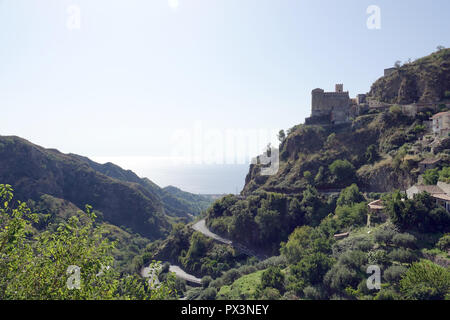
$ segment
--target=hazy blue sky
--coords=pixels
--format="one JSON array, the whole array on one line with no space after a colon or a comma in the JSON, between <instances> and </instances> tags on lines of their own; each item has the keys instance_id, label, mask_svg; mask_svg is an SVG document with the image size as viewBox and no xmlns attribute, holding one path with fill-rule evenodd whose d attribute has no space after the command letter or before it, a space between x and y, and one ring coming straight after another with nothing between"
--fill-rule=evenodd
<instances>
[{"instance_id":1,"label":"hazy blue sky","mask_svg":"<svg viewBox=\"0 0 450 320\"><path fill-rule=\"evenodd\" d=\"M168 166L168 160L184 136L182 130L195 136L195 128L203 127L202 132L215 129L216 136L232 129L241 130L253 129L268 132L301 123L310 114L310 91L318 86L331 91L336 83L342 83L351 96L368 91L372 82L381 76L384 68L391 67L396 60L414 59L431 53L438 45L449 46L450 18L450 0L349 1L229 0L0 0L0 134L21 136L43 146L88 156L101 161L112 160L163 185L178 182L174 179L162 178L160 167ZM381 10L381 29L368 29L366 22L369 16L366 11L369 5L377 5ZM215 177L217 188L210 192L235 191L234 183L225 186ZM207 186L189 187L189 179L177 184L192 191L206 192ZM76 12L70 6L80 10L80 29L76 23ZM220 138L217 143L226 147Z\"/></svg>"}]
</instances>

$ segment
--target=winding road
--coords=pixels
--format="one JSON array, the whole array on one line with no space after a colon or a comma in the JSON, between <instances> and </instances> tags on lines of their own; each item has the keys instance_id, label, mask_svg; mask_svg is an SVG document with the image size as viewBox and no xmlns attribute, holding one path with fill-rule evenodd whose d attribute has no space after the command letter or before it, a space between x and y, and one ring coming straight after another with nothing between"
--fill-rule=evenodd
<instances>
[{"instance_id":1,"label":"winding road","mask_svg":"<svg viewBox=\"0 0 450 320\"><path fill-rule=\"evenodd\" d=\"M169 272L172 272L176 274L176 276L189 282L201 285L201 279L196 277L193 275L187 273L178 266L174 265L170 265L169 270ZM149 283L152 279L151 277L153 273L153 268L149 267L143 267L141 271L141 276L145 278L149 278Z\"/></svg>"},{"instance_id":2,"label":"winding road","mask_svg":"<svg viewBox=\"0 0 450 320\"><path fill-rule=\"evenodd\" d=\"M232 241L224 238L212 232L207 228L205 219L202 219L193 225L192 228L196 231L197 231L210 238L212 238L220 242L228 245L232 245Z\"/></svg>"},{"instance_id":3,"label":"winding road","mask_svg":"<svg viewBox=\"0 0 450 320\"><path fill-rule=\"evenodd\" d=\"M249 256L254 257L255 257L260 260L263 260L269 257L259 254L250 249L245 246L238 243L234 243L230 240L222 237L212 232L207 228L205 219L203 219L195 223L192 227L192 229L201 233L210 238L215 239L215 240L224 244L230 245L232 246L241 252Z\"/></svg>"},{"instance_id":4,"label":"winding road","mask_svg":"<svg viewBox=\"0 0 450 320\"><path fill-rule=\"evenodd\" d=\"M234 243L230 240L222 237L212 232L207 228L205 219L203 219L192 225L192 229L200 233L221 243L232 246L246 255L255 257L262 260L268 257L260 255L240 244ZM189 282L201 285L201 279L189 274L182 269L178 266L174 265L170 265L169 271L176 274L176 276ZM141 271L141 276L145 278L149 278L149 282L152 279L153 269L149 267L144 267Z\"/></svg>"}]
</instances>

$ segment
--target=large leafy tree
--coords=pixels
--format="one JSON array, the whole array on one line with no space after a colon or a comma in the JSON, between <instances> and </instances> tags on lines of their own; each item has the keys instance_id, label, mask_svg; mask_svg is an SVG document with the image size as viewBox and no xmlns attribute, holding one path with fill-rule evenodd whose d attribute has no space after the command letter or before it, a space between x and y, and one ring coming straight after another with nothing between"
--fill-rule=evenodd
<instances>
[{"instance_id":1,"label":"large leafy tree","mask_svg":"<svg viewBox=\"0 0 450 320\"><path fill-rule=\"evenodd\" d=\"M165 299L171 297L174 293L166 282L153 290L143 279L135 275L122 277L114 268L114 260L110 254L114 244L103 237L103 228L95 223L95 215L91 210L91 206L86 206L86 212L72 217L52 231L38 232L32 225L38 221L38 215L31 212L25 203L18 201L13 203L13 188L8 185L0 185L0 299L37 299L41 300L58 299L90 299Z\"/></svg>"},{"instance_id":2,"label":"large leafy tree","mask_svg":"<svg viewBox=\"0 0 450 320\"><path fill-rule=\"evenodd\" d=\"M406 299L417 300L431 300L449 298L450 296L450 270L435 264L428 260L423 260L413 264L400 281L400 287L402 293Z\"/></svg>"}]
</instances>

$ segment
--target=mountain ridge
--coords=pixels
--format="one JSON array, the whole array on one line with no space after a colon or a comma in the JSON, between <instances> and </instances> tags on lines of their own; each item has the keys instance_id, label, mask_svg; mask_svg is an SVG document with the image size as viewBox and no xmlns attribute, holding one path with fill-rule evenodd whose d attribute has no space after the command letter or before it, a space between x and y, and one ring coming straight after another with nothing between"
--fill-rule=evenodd
<instances>
[{"instance_id":1,"label":"mountain ridge","mask_svg":"<svg viewBox=\"0 0 450 320\"><path fill-rule=\"evenodd\" d=\"M124 226L150 239L155 239L163 237L171 230L171 222L191 220L190 214L200 214L200 209L191 213L193 205L166 192L148 179L142 179L130 170L125 170L116 165L109 163L102 165L82 156L62 153L55 149L47 149L34 144L27 140L16 136L0 136L0 181L5 184L9 184L14 187L17 198L25 201L29 199L38 200L41 196L46 194L69 201L81 208L89 204L102 213L106 221L117 226Z\"/></svg>"}]
</instances>

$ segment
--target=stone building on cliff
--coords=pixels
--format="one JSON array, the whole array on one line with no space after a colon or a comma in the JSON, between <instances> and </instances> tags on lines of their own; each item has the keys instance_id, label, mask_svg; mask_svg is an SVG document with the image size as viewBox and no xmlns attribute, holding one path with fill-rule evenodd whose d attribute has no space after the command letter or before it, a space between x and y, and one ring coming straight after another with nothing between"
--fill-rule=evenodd
<instances>
[{"instance_id":1,"label":"stone building on cliff","mask_svg":"<svg viewBox=\"0 0 450 320\"><path fill-rule=\"evenodd\" d=\"M336 84L335 88L335 92L326 92L322 89L318 88L313 90L312 93L311 117L306 119L305 124L341 124L349 122L352 102L349 95L349 92L343 90L343 84Z\"/></svg>"}]
</instances>

